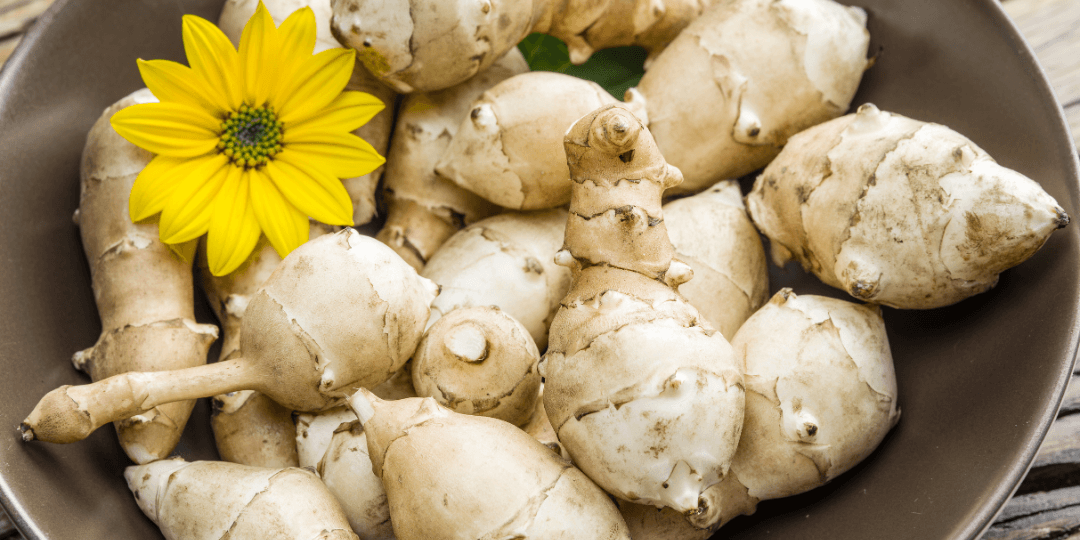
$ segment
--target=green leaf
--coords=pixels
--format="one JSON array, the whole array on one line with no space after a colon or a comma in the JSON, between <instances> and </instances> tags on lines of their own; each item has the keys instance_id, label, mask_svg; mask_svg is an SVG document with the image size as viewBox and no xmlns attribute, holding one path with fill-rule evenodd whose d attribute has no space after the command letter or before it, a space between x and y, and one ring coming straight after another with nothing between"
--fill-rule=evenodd
<instances>
[{"instance_id":1,"label":"green leaf","mask_svg":"<svg viewBox=\"0 0 1080 540\"><path fill-rule=\"evenodd\" d=\"M567 46L557 38L543 34L535 33L526 37L518 46L532 71L552 71L574 76L595 82L617 98L622 99L627 89L637 85L644 72L643 66L646 56L645 50L641 47L633 46L618 47L597 51L582 65L574 65L570 62Z\"/></svg>"}]
</instances>

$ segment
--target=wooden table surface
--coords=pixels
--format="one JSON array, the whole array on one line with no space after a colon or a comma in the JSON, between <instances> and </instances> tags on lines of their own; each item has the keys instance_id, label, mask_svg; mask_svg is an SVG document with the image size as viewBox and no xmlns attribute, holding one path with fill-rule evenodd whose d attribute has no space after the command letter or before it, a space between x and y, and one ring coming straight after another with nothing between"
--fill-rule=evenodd
<instances>
[{"instance_id":1,"label":"wooden table surface","mask_svg":"<svg viewBox=\"0 0 1080 540\"><path fill-rule=\"evenodd\" d=\"M1061 409L1044 442L1030 472L990 529L983 535L983 540L1080 540L1080 384L1079 370L1074 372ZM1034 49L1048 76L1064 109L1076 142L1080 143L1080 0L1003 0L1003 5ZM10 56L21 36L33 22L55 0L0 0L0 66ZM0 539L22 539L0 511Z\"/></svg>"}]
</instances>

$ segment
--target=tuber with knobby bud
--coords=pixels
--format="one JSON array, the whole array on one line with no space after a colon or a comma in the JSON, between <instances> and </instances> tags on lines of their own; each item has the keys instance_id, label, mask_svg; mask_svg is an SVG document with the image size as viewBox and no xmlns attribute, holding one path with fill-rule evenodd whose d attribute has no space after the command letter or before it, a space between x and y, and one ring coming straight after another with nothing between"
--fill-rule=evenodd
<instances>
[{"instance_id":1,"label":"tuber with knobby bud","mask_svg":"<svg viewBox=\"0 0 1080 540\"><path fill-rule=\"evenodd\" d=\"M307 470L295 468L261 468L226 462L203 461L189 462L176 458L126 468L125 478L140 508L161 530L167 540L271 539L278 540L359 540L348 523L338 503L315 474Z\"/></svg>"},{"instance_id":2,"label":"tuber with knobby bud","mask_svg":"<svg viewBox=\"0 0 1080 540\"><path fill-rule=\"evenodd\" d=\"M366 434L373 471L384 483L395 535L400 540L503 538L536 539L629 540L626 527L611 499L584 474L532 437L507 422L491 418L453 413L430 398L415 398L384 402L362 388L349 399L349 406L356 412Z\"/></svg>"},{"instance_id":3,"label":"tuber with knobby bud","mask_svg":"<svg viewBox=\"0 0 1080 540\"><path fill-rule=\"evenodd\" d=\"M1028 259L1045 243L1053 231L1069 224L1069 215L1036 182L995 162L988 154L969 139L945 126L914 120L864 104L856 112L797 134L757 179L747 199L748 210L757 227L769 238L774 262L780 266L793 259L824 282L860 300L898 308L923 309L946 306L992 288L1003 271Z\"/></svg>"},{"instance_id":4,"label":"tuber with knobby bud","mask_svg":"<svg viewBox=\"0 0 1080 540\"><path fill-rule=\"evenodd\" d=\"M90 130L82 155L80 201L76 217L90 269L95 300L102 324L102 332L95 345L75 354L72 359L74 365L97 381L127 372L185 368L205 364L208 350L218 334L217 327L195 323L192 266L194 243L177 247L187 251L182 256L160 241L157 222L132 223L129 211L129 196L136 178L155 156L122 138L112 127L109 120L115 112L131 105L158 101L148 90L142 88L106 109ZM114 419L121 447L135 463L144 463L168 456L178 442L195 402L186 400L143 411L134 416Z\"/></svg>"},{"instance_id":5,"label":"tuber with knobby bud","mask_svg":"<svg viewBox=\"0 0 1080 540\"><path fill-rule=\"evenodd\" d=\"M662 192L682 180L679 171L665 162L645 126L627 107L615 103L584 116L566 133L565 144L574 189L563 247L555 261L573 269L574 281L551 325L549 345L540 368L545 379L544 404L553 428L578 467L608 492L624 500L674 508L678 512L698 512L702 492L725 477L742 429L744 399L741 373L731 347L675 289L693 276L688 265L677 260L666 230L661 209Z\"/></svg>"},{"instance_id":6,"label":"tuber with knobby bud","mask_svg":"<svg viewBox=\"0 0 1080 540\"><path fill-rule=\"evenodd\" d=\"M104 423L140 414L159 404L242 390L258 390L289 409L315 412L340 404L346 395L361 386L372 387L389 379L411 356L421 336L437 286L416 274L415 270L379 241L359 235L354 229L347 229L315 239L297 248L281 264L248 306L242 322L240 358L176 371L122 374L90 385L60 387L45 396L20 426L24 439L64 443L80 440Z\"/></svg>"},{"instance_id":7,"label":"tuber with knobby bud","mask_svg":"<svg viewBox=\"0 0 1080 540\"><path fill-rule=\"evenodd\" d=\"M714 0L415 0L332 0L334 14L331 28L340 42L357 50L358 56L376 77L401 93L437 91L456 85L483 71L532 32L549 34L566 42L572 63L584 63L595 49L627 45L640 45L654 55L671 41Z\"/></svg>"},{"instance_id":8,"label":"tuber with knobby bud","mask_svg":"<svg viewBox=\"0 0 1080 540\"><path fill-rule=\"evenodd\" d=\"M449 237L465 226L503 211L500 207L465 189L436 173L435 167L464 119L468 117L472 104L483 92L511 76L528 71L528 67L520 51L513 49L491 67L465 82L438 92L409 94L403 98L387 158L382 195L387 204L386 223L375 237L388 245L419 271Z\"/></svg>"}]
</instances>

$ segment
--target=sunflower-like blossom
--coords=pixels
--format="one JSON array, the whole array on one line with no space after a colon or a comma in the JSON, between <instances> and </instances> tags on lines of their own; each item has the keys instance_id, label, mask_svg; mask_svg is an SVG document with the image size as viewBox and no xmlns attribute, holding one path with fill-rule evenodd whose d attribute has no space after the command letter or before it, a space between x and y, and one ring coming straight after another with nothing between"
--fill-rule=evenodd
<instances>
[{"instance_id":1,"label":"sunflower-like blossom","mask_svg":"<svg viewBox=\"0 0 1080 540\"><path fill-rule=\"evenodd\" d=\"M124 138L156 155L136 179L128 202L131 219L141 222L158 215L159 235L164 243L174 245L190 242L206 234L208 264L213 275L229 274L248 258L263 233L282 258L309 238L308 217L330 225L352 225L352 202L340 179L365 175L385 162L372 146L352 133L385 107L371 94L344 90L355 63L353 50L338 48L315 54L316 22L311 8L297 10L277 28L262 2L243 30L238 51L213 23L190 14L183 17L183 42L189 66L166 60L137 61L144 82L160 102L132 105L113 115L112 126Z\"/></svg>"}]
</instances>

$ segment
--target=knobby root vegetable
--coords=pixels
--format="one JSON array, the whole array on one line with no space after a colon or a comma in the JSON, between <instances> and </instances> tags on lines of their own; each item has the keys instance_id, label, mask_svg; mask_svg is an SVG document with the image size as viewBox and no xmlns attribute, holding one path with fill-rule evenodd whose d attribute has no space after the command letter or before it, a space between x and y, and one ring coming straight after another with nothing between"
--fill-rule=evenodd
<instances>
[{"instance_id":1,"label":"knobby root vegetable","mask_svg":"<svg viewBox=\"0 0 1080 540\"><path fill-rule=\"evenodd\" d=\"M566 42L572 63L580 64L587 60L595 49L626 45L641 45L654 55L676 37L713 0L511 0L454 1L442 0L333 0L333 32L340 42L355 49L369 70L384 82L402 93L436 91L456 85L483 71L532 32L548 33Z\"/></svg>"},{"instance_id":2,"label":"knobby root vegetable","mask_svg":"<svg viewBox=\"0 0 1080 540\"><path fill-rule=\"evenodd\" d=\"M524 431L564 458L566 461L571 461L570 455L560 443L547 415L543 402L543 385L541 384L536 406L531 417L525 425L521 427Z\"/></svg>"},{"instance_id":3,"label":"knobby root vegetable","mask_svg":"<svg viewBox=\"0 0 1080 540\"><path fill-rule=\"evenodd\" d=\"M357 417L344 404L327 410L312 413L300 412L295 413L295 446L300 467L315 467L324 456L334 433L342 424L355 421ZM387 381L370 389L373 394L385 400L396 400L417 396L411 381L411 360Z\"/></svg>"},{"instance_id":4,"label":"knobby root vegetable","mask_svg":"<svg viewBox=\"0 0 1080 540\"><path fill-rule=\"evenodd\" d=\"M168 540L207 540L253 538L264 539L357 540L338 503L314 473L298 468L275 469L254 467L225 462L186 462L179 458L126 468L125 475L128 485L142 511L157 525Z\"/></svg>"},{"instance_id":5,"label":"knobby root vegetable","mask_svg":"<svg viewBox=\"0 0 1080 540\"><path fill-rule=\"evenodd\" d=\"M488 69L460 84L438 92L409 94L403 98L387 158L383 192L387 205L386 223L375 237L388 245L419 271L443 242L466 225L500 212L500 208L435 173L435 166L462 122L468 115L473 102L486 90L510 76L529 71L521 52L514 48Z\"/></svg>"},{"instance_id":6,"label":"knobby root vegetable","mask_svg":"<svg viewBox=\"0 0 1080 540\"><path fill-rule=\"evenodd\" d=\"M263 395L248 389L214 396L211 424L218 453L223 460L254 466L278 468L298 465L295 443L296 433L291 411ZM240 355L241 320L250 300L281 262L281 256L263 239L250 258L235 271L225 276L213 276L208 268L205 255L199 257L202 287L222 328L222 338L219 362ZM332 232L331 227L312 221L309 233L310 239ZM199 254L205 247L202 243Z\"/></svg>"},{"instance_id":7,"label":"knobby root vegetable","mask_svg":"<svg viewBox=\"0 0 1080 540\"><path fill-rule=\"evenodd\" d=\"M554 263L554 256L561 246L567 213L563 208L531 213L507 213L482 220L456 233L434 254L420 274L440 285L442 291L432 304L430 326L439 318L460 307L496 305L526 328L541 351L547 346L549 324L570 284L570 271Z\"/></svg>"},{"instance_id":8,"label":"knobby root vegetable","mask_svg":"<svg viewBox=\"0 0 1080 540\"><path fill-rule=\"evenodd\" d=\"M689 267L675 259L661 212L661 193L682 179L677 169L665 163L643 123L626 107L614 103L579 119L566 136L566 148L574 189L563 249L555 256L558 263L574 268L574 282L551 325L549 347L540 367L545 380L544 401L551 423L575 464L609 493L632 502L670 507L680 512L698 512L701 492L720 481L727 472L739 438L743 417L742 377L730 345L675 290L693 275Z\"/></svg>"},{"instance_id":9,"label":"knobby root vegetable","mask_svg":"<svg viewBox=\"0 0 1080 540\"><path fill-rule=\"evenodd\" d=\"M86 386L63 386L47 394L20 426L24 440L38 439L50 442L72 442L80 440L102 424L141 413L158 404L242 390L259 390L290 410L319 411L340 404L346 394L361 386L372 387L389 379L414 352L438 286L423 278L383 243L348 229L304 243L286 258L248 305L242 322L240 358L178 371L123 374Z\"/></svg>"},{"instance_id":10,"label":"knobby root vegetable","mask_svg":"<svg viewBox=\"0 0 1080 540\"><path fill-rule=\"evenodd\" d=\"M345 91L361 91L372 95L382 101L386 108L367 123L353 132L371 145L381 155L386 155L394 120L393 115L398 94L370 74L358 58ZM295 11L305 7L311 8L316 20L316 31L314 53L342 46L333 35L330 22L333 14L330 0L261 0L278 26ZM376 189L385 169L381 167L361 177L341 179L352 201L354 226L360 226L371 221L376 214ZM245 25L255 11L260 0L227 0L218 21L218 25L237 47Z\"/></svg>"},{"instance_id":11,"label":"knobby root vegetable","mask_svg":"<svg viewBox=\"0 0 1080 540\"><path fill-rule=\"evenodd\" d=\"M365 540L395 540L387 496L381 480L373 471L365 430L352 411L346 409L352 420L342 424L333 432L323 456L317 466L317 471L329 490L340 503L353 530Z\"/></svg>"},{"instance_id":12,"label":"knobby root vegetable","mask_svg":"<svg viewBox=\"0 0 1080 540\"><path fill-rule=\"evenodd\" d=\"M536 210L564 205L569 202L571 189L562 137L577 119L601 106L618 101L595 83L564 74L549 72L528 72L511 77L493 87L474 102L468 117L464 119L436 167L437 173L499 206L519 210Z\"/></svg>"},{"instance_id":13,"label":"knobby root vegetable","mask_svg":"<svg viewBox=\"0 0 1080 540\"><path fill-rule=\"evenodd\" d=\"M398 540L499 538L589 540L629 539L624 522L608 496L581 472L521 430L502 420L455 413L439 405L432 398L414 398L386 402L361 389L348 401L363 425L374 472L383 480L395 534Z\"/></svg>"},{"instance_id":14,"label":"knobby root vegetable","mask_svg":"<svg viewBox=\"0 0 1080 540\"><path fill-rule=\"evenodd\" d=\"M664 219L678 258L692 267L695 278L679 287L679 291L702 315L708 322L730 340L742 323L768 300L768 274L766 257L759 234L747 214L737 181L728 180L719 183L702 193L670 202L663 206Z\"/></svg>"},{"instance_id":15,"label":"knobby root vegetable","mask_svg":"<svg viewBox=\"0 0 1080 540\"><path fill-rule=\"evenodd\" d=\"M627 101L644 100L650 128L664 157L683 172L686 181L671 193L697 192L721 180L743 176L763 166L775 157L790 136L815 124L840 116L847 110L868 62L866 57L869 41L864 10L840 5L830 0L732 0L715 4L689 25L652 63L637 87L627 94Z\"/></svg>"},{"instance_id":16,"label":"knobby root vegetable","mask_svg":"<svg viewBox=\"0 0 1080 540\"><path fill-rule=\"evenodd\" d=\"M111 115L130 105L157 101L148 90L142 89L122 99L105 110L90 130L82 156L80 202L76 216L90 269L95 298L102 325L102 333L94 346L76 353L72 360L76 368L86 372L96 381L129 371L149 371L197 366L205 363L208 350L217 335L217 327L195 323L191 257L185 261L159 240L157 223L133 224L128 211L128 197L136 177L154 156L122 138L110 125ZM167 457L177 444L195 401L185 401L162 406L117 422L116 429L123 450L137 464Z\"/></svg>"},{"instance_id":17,"label":"knobby root vegetable","mask_svg":"<svg viewBox=\"0 0 1080 540\"><path fill-rule=\"evenodd\" d=\"M999 273L1028 259L1045 243L1052 232L1068 224L1069 216L1035 181L1000 165L969 139L942 125L926 123L883 111L867 103L856 112L794 136L784 151L759 177L746 202L753 220L770 241L773 259L779 266L794 258L825 283L845 291L860 300L900 308L924 309L949 305L995 286Z\"/></svg>"},{"instance_id":18,"label":"knobby root vegetable","mask_svg":"<svg viewBox=\"0 0 1080 540\"><path fill-rule=\"evenodd\" d=\"M518 426L524 425L531 419L538 399L541 380L537 367L540 355L533 339L521 324L495 306L476 306L456 309L434 322L421 339L413 358L413 383L419 397L432 397L441 405L461 414L473 414L500 419Z\"/></svg>"},{"instance_id":19,"label":"knobby root vegetable","mask_svg":"<svg viewBox=\"0 0 1080 540\"><path fill-rule=\"evenodd\" d=\"M799 494L828 482L863 460L873 451L899 419L896 381L891 353L879 307L812 295L796 296L790 289L783 289L746 322L731 342L744 366L746 393L746 424L731 472L748 490L749 496L762 501Z\"/></svg>"},{"instance_id":20,"label":"knobby root vegetable","mask_svg":"<svg viewBox=\"0 0 1080 540\"><path fill-rule=\"evenodd\" d=\"M760 501L796 495L824 484L852 468L872 452L899 419L895 373L880 308L820 296L796 295L789 289L782 289L741 327L731 342L744 368L746 395L745 423L730 474L703 494L706 512L685 516L638 505L619 504L632 532L642 532L638 537L671 540L703 540L737 515L754 513Z\"/></svg>"}]
</instances>

